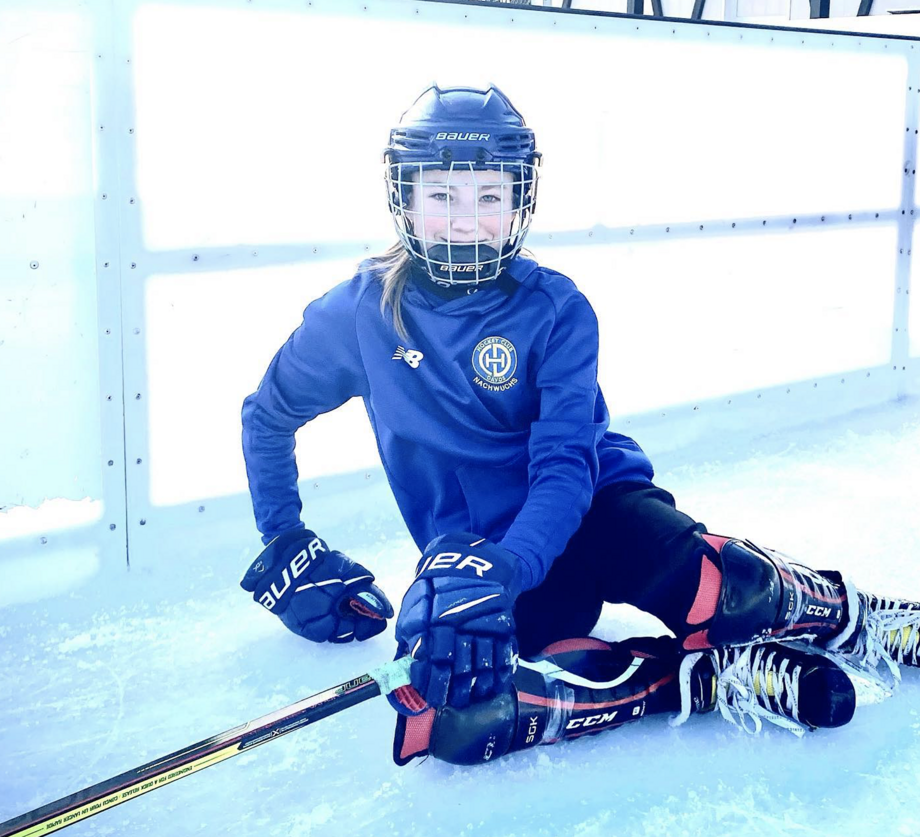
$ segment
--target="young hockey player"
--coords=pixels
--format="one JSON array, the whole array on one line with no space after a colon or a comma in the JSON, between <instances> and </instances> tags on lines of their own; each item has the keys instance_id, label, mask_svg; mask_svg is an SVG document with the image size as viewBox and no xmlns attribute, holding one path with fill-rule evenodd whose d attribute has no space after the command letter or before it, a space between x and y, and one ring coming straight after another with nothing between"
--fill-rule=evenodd
<instances>
[{"instance_id":1,"label":"young hockey player","mask_svg":"<svg viewBox=\"0 0 920 837\"><path fill-rule=\"evenodd\" d=\"M718 706L728 719L759 729L761 717L795 729L842 725L852 717L856 693L843 668L865 671L919 662L920 605L865 595L837 573L814 571L742 539L719 537L675 508L673 496L653 483L652 465L634 440L608 430L609 414L597 382L598 326L592 307L570 279L520 254L536 205L539 155L531 129L499 89L429 88L393 128L384 156L388 200L400 241L382 256L360 264L357 274L306 307L302 324L275 355L259 387L243 405L243 444L255 515L265 546L241 584L292 631L315 642L361 641L382 632L394 611L369 570L329 546L301 522L293 435L301 425L359 395L365 402L386 474L406 525L423 554L396 621L398 655L412 655L412 685L390 695L400 714L394 755L400 763L426 751L457 764L488 760L509 751L609 728L651 713L705 711ZM656 615L675 636L611 644L589 637L605 602L626 602Z\"/></svg>"}]
</instances>

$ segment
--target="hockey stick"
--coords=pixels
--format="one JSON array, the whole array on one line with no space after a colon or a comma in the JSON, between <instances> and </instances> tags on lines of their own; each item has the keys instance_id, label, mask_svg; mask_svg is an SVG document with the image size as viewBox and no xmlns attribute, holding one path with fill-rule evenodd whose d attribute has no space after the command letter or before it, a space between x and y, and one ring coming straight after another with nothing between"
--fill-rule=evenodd
<instances>
[{"instance_id":1,"label":"hockey stick","mask_svg":"<svg viewBox=\"0 0 920 837\"><path fill-rule=\"evenodd\" d=\"M184 777L371 698L408 684L411 658L404 657L344 683L142 766L103 781L0 824L0 837L35 837L53 832L115 806L125 801Z\"/></svg>"}]
</instances>

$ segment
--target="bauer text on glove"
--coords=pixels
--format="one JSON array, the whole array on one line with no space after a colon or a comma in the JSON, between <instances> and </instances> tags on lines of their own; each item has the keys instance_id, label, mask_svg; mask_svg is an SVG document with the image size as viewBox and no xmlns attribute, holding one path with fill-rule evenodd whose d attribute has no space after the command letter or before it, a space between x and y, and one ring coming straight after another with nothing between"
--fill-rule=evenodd
<instances>
[{"instance_id":1,"label":"bauer text on glove","mask_svg":"<svg viewBox=\"0 0 920 837\"><path fill-rule=\"evenodd\" d=\"M269 543L251 565L241 582L242 588L253 594L253 599L278 617L292 632L316 642L341 643L364 640L383 632L387 619L393 616L393 608L384 594L374 583L374 574L339 551L332 550L310 530L297 529L283 533Z\"/></svg>"},{"instance_id":2,"label":"bauer text on glove","mask_svg":"<svg viewBox=\"0 0 920 837\"><path fill-rule=\"evenodd\" d=\"M411 671L412 686L429 706L436 707L448 704L461 708L473 701L486 699L508 689L517 658L513 605L521 584L520 559L496 544L467 532L438 536L428 545L419 563L416 578L405 595L396 624L398 655L409 654L414 658ZM391 701L398 711L416 715L416 709L398 701Z\"/></svg>"}]
</instances>

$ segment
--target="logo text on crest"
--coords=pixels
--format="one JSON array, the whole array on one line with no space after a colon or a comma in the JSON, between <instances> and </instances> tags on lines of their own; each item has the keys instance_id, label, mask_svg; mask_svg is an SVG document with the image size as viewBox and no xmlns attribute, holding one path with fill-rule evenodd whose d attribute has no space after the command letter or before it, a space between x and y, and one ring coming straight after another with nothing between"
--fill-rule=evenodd
<instances>
[{"instance_id":1,"label":"logo text on crest","mask_svg":"<svg viewBox=\"0 0 920 837\"><path fill-rule=\"evenodd\" d=\"M514 376L517 366L517 352L511 341L499 336L492 336L484 339L475 347L472 357L472 365L476 375L473 382L489 391L504 391L514 386L519 381Z\"/></svg>"}]
</instances>

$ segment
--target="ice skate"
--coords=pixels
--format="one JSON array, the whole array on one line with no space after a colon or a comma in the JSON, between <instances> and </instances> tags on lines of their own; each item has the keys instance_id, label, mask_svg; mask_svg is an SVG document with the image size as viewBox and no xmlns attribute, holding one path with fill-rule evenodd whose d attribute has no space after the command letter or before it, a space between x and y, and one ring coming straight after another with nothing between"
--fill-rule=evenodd
<instances>
[{"instance_id":1,"label":"ice skate","mask_svg":"<svg viewBox=\"0 0 920 837\"><path fill-rule=\"evenodd\" d=\"M740 647L720 648L688 655L682 662L680 672L682 712L672 722L679 725L689 716L694 703L690 695L690 685L711 668L713 673L710 709L717 709L726 720L752 734L760 732L764 721L787 729L800 736L808 729L841 727L852 719L856 705L856 691L849 677L829 656L811 653L787 643L771 642Z\"/></svg>"}]
</instances>

